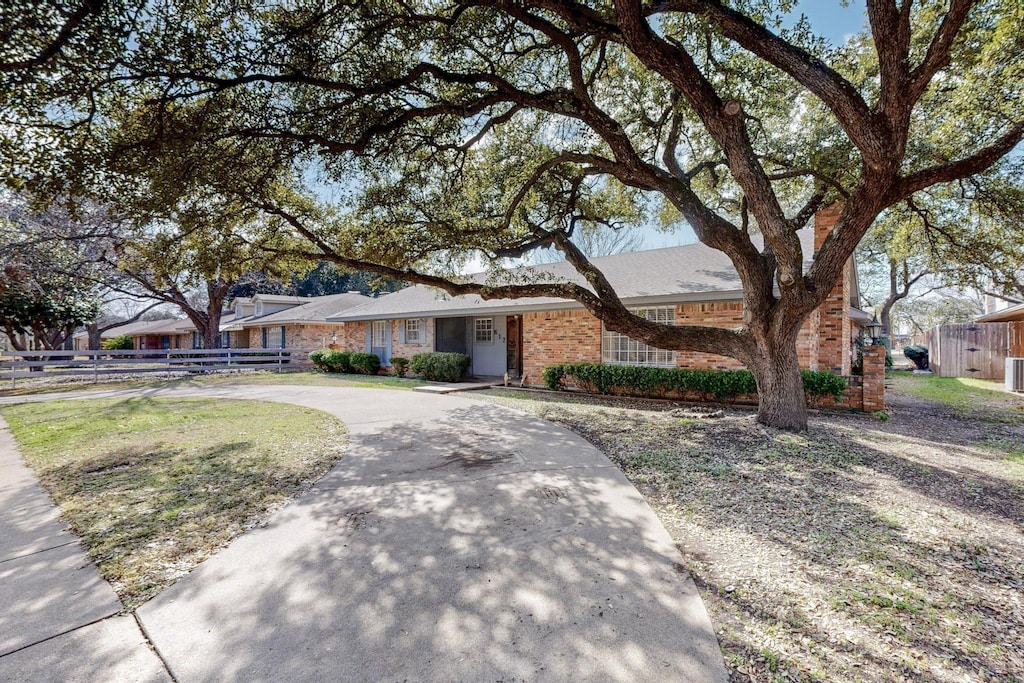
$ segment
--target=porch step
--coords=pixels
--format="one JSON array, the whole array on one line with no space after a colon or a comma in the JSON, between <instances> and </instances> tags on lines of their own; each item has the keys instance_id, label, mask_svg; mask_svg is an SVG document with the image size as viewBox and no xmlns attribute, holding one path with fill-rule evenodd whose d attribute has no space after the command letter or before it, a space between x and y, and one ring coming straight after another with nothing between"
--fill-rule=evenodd
<instances>
[{"instance_id":1,"label":"porch step","mask_svg":"<svg viewBox=\"0 0 1024 683\"><path fill-rule=\"evenodd\" d=\"M418 386L411 390L417 392L436 394L444 394L465 391L487 389L497 385L503 384L503 380L499 380L476 382L466 382L441 384L441 383Z\"/></svg>"}]
</instances>

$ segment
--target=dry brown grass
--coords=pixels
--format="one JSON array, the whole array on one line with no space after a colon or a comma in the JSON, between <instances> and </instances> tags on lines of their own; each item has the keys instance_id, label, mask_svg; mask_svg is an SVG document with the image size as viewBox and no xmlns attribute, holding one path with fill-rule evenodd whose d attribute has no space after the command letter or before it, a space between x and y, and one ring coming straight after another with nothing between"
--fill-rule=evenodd
<instances>
[{"instance_id":1,"label":"dry brown grass","mask_svg":"<svg viewBox=\"0 0 1024 683\"><path fill-rule=\"evenodd\" d=\"M1024 465L1018 456L1024 440L1024 402L1008 395L986 397L983 411L964 411L892 390L889 420L866 416L824 415L813 418L808 432L799 436L762 428L749 412L727 411L723 419L688 420L663 403L607 401L494 392L490 399L535 412L586 437L617 463L648 500L677 543L708 605L733 681L1023 681L1024 673Z\"/></svg>"}]
</instances>

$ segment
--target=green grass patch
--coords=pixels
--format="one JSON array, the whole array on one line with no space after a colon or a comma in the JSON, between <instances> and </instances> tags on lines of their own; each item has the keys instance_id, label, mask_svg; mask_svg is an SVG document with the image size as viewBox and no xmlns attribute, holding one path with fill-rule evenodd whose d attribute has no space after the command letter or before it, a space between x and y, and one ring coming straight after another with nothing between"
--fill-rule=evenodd
<instances>
[{"instance_id":1,"label":"green grass patch","mask_svg":"<svg viewBox=\"0 0 1024 683\"><path fill-rule=\"evenodd\" d=\"M915 374L904 372L897 372L891 374L891 379L896 389L926 400L932 401L962 410L981 409L992 404L1007 407L1024 405L1019 397L1001 390L999 382L967 378L941 377L925 374Z\"/></svg>"},{"instance_id":2,"label":"green grass patch","mask_svg":"<svg viewBox=\"0 0 1024 683\"><path fill-rule=\"evenodd\" d=\"M139 605L322 476L342 455L346 441L344 425L325 413L304 407L237 400L139 398L131 399L79 400L13 405L1 409L26 460L60 508L71 529L82 538L92 558L129 608Z\"/></svg>"}]
</instances>

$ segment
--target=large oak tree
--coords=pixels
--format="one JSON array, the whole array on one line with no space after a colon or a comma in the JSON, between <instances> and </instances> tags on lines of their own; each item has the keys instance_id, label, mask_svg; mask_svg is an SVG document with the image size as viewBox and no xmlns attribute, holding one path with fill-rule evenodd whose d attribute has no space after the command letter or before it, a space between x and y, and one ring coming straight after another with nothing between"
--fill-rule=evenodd
<instances>
[{"instance_id":1,"label":"large oak tree","mask_svg":"<svg viewBox=\"0 0 1024 683\"><path fill-rule=\"evenodd\" d=\"M308 240L310 255L393 277L487 297L556 295L576 299L613 329L662 348L720 353L742 360L755 374L761 398L759 420L782 428L803 429L807 420L795 345L800 326L827 295L862 237L883 210L931 186L976 175L1009 153L1024 136L1020 82L1024 11L1015 0L866 1L869 34L839 49L815 37L804 22L782 30L780 15L794 3L759 0L464 2L356 1L331 3L297 0L278 7L245 2L147 3L121 56L81 89L82 78L34 85L31 97L60 99L62 117L73 141L99 130L113 145L98 157L115 174L122 159L140 153L182 159L173 183L186 193L191 183L211 184L280 219ZM633 316L571 238L578 228L635 221L652 202L689 224L702 242L729 255L743 284L746 325L739 329L665 326ZM498 273L483 283L463 281L446 265L472 249L498 259L547 245L560 249L584 282L515 281ZM840 220L807 269L796 232L825 204L842 201ZM223 153L228 159L257 156L276 173L233 167ZM132 165L156 187L171 182ZM129 131L104 126L124 118L131 111Z\"/></svg>"}]
</instances>

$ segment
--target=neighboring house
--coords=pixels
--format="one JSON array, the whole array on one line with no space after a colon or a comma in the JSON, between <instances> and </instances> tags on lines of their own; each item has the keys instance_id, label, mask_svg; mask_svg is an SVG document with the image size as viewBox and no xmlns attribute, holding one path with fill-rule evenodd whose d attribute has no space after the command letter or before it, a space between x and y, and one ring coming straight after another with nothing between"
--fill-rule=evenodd
<instances>
[{"instance_id":1,"label":"neighboring house","mask_svg":"<svg viewBox=\"0 0 1024 683\"><path fill-rule=\"evenodd\" d=\"M527 384L539 384L543 369L550 364L570 362L597 362L648 366L725 369L743 367L735 359L712 354L656 349L608 329L576 301L554 298L534 298L486 300L474 295L452 297L439 289L417 285L375 299L328 318L329 322L345 323L344 334L339 334L340 348L377 353L386 367L394 356L408 357L424 351L448 351L466 353L472 358L471 373L478 376L523 375ZM701 244L688 245L595 258L592 263L604 273L626 305L648 319L680 325L694 324L737 328L744 324L742 290L738 275L725 254ZM801 367L850 374L855 339L871 317L856 308L860 300L855 267L851 258L843 277L824 304L807 321L797 340ZM808 260L833 227L839 213L828 209L817 214L814 228L799 232ZM517 274L527 278L545 274L547 279L583 281L571 266L564 262L521 269Z\"/></svg>"},{"instance_id":2,"label":"neighboring house","mask_svg":"<svg viewBox=\"0 0 1024 683\"><path fill-rule=\"evenodd\" d=\"M192 323L187 319L179 319L169 318L153 321L140 321L115 327L101 333L101 342L121 336L131 336L134 341L134 349L139 350L191 348L191 335L187 333L192 327ZM75 350L88 350L88 331L80 331L73 336Z\"/></svg>"},{"instance_id":3,"label":"neighboring house","mask_svg":"<svg viewBox=\"0 0 1024 683\"><path fill-rule=\"evenodd\" d=\"M326 317L371 300L357 291L340 294L317 297L298 297L281 295L257 294L252 297L240 297L234 300L232 308L224 313L220 324L221 348L318 348L335 343L342 331L342 324L327 322ZM172 348L201 348L201 337L193 324L185 319Z\"/></svg>"},{"instance_id":4,"label":"neighboring house","mask_svg":"<svg viewBox=\"0 0 1024 683\"><path fill-rule=\"evenodd\" d=\"M147 329L155 329L168 325L188 322L181 319L169 319L153 321L138 321L111 328L101 333L101 343L111 339L123 336L132 336L135 340L135 348L150 348L149 346L139 346L140 338L144 337ZM89 339L88 330L82 330L73 335L74 350L88 350ZM159 344L151 348L161 348Z\"/></svg>"},{"instance_id":5,"label":"neighboring house","mask_svg":"<svg viewBox=\"0 0 1024 683\"><path fill-rule=\"evenodd\" d=\"M974 321L978 323L1003 322L1017 322L1024 321L1024 303L1020 304L1012 305L1007 301L999 300L1002 305L994 308L991 312L976 317Z\"/></svg>"},{"instance_id":6,"label":"neighboring house","mask_svg":"<svg viewBox=\"0 0 1024 683\"><path fill-rule=\"evenodd\" d=\"M221 322L222 334L229 335L232 348L320 348L338 344L344 333L343 324L327 322L327 317L371 301L371 298L357 292L349 292L340 294L306 298L258 294L248 299L238 299L235 303L235 317Z\"/></svg>"},{"instance_id":7,"label":"neighboring house","mask_svg":"<svg viewBox=\"0 0 1024 683\"><path fill-rule=\"evenodd\" d=\"M132 331L131 335L134 339L134 348L138 350L153 350L182 349L193 348L194 325L188 318L182 319L167 319L149 322L143 327Z\"/></svg>"}]
</instances>

